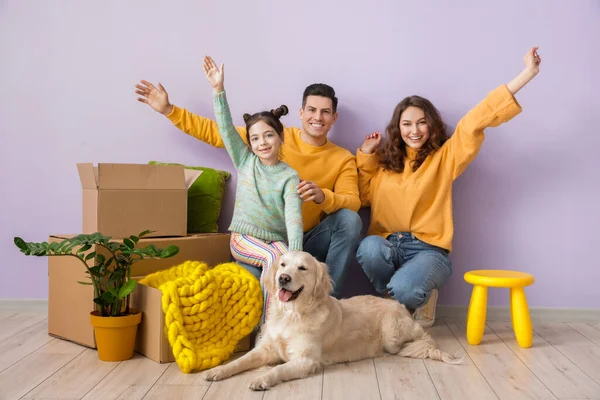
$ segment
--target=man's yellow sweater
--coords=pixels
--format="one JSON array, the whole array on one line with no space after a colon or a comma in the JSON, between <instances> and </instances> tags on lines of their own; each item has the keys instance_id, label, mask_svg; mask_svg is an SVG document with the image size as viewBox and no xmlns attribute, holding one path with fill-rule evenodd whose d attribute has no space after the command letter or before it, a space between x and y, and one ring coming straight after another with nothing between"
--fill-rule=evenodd
<instances>
[{"instance_id":1,"label":"man's yellow sweater","mask_svg":"<svg viewBox=\"0 0 600 400\"><path fill-rule=\"evenodd\" d=\"M454 228L452 210L452 185L478 153L484 140L484 128L495 127L510 120L521 112L521 107L504 84L489 93L487 97L464 116L459 122L453 135L438 151L429 155L415 173L410 165L416 154L415 150L407 147L408 154L403 173L398 173L383 169L379 164L376 153L367 154L357 151L357 165L359 169L359 188L362 205L371 207L371 219L368 235L377 235L385 238L395 232L411 232L422 241L451 251Z\"/></svg>"},{"instance_id":2,"label":"man's yellow sweater","mask_svg":"<svg viewBox=\"0 0 600 400\"><path fill-rule=\"evenodd\" d=\"M284 142L281 147L282 160L298 172L301 180L312 181L324 191L325 199L320 205L312 201L303 203L302 209L304 233L318 225L324 215L332 213L344 207L357 212L360 207L360 202L358 190L356 160L354 156L347 150L328 141L324 146L311 146L300 139L300 129L293 127L284 127ZM216 122L210 119L190 113L186 109L173 106L172 112L167 116L176 127L188 134L215 147L224 147ZM237 127L238 132L246 143L246 129L242 127Z\"/></svg>"}]
</instances>

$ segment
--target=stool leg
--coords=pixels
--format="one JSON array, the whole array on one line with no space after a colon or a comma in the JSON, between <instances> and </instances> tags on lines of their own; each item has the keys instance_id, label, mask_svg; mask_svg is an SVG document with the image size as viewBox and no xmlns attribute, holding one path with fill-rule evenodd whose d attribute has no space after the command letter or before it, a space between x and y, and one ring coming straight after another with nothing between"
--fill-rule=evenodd
<instances>
[{"instance_id":1,"label":"stool leg","mask_svg":"<svg viewBox=\"0 0 600 400\"><path fill-rule=\"evenodd\" d=\"M470 302L467 320L467 339L469 344L474 345L478 345L481 341L485 328L487 305L487 286L474 285Z\"/></svg>"},{"instance_id":2,"label":"stool leg","mask_svg":"<svg viewBox=\"0 0 600 400\"><path fill-rule=\"evenodd\" d=\"M511 302L511 311L513 323L513 328L518 344L523 348L529 348L532 344L532 328L530 316L524 288L520 287L521 288L511 288L510 292Z\"/></svg>"}]
</instances>

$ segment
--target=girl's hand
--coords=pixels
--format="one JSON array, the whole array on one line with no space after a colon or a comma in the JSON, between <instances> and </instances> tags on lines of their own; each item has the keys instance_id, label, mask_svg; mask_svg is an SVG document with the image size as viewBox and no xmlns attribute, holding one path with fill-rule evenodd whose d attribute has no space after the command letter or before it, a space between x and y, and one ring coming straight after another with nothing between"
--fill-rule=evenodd
<instances>
[{"instance_id":1,"label":"girl's hand","mask_svg":"<svg viewBox=\"0 0 600 400\"><path fill-rule=\"evenodd\" d=\"M367 135L360 149L364 154L371 154L377 149L381 142L382 138L380 132L374 132L372 133Z\"/></svg>"},{"instance_id":2,"label":"girl's hand","mask_svg":"<svg viewBox=\"0 0 600 400\"><path fill-rule=\"evenodd\" d=\"M537 46L530 49L526 54L523 59L527 70L536 75L539 73L539 66L541 62L541 59L537 52L539 47Z\"/></svg>"},{"instance_id":3,"label":"girl's hand","mask_svg":"<svg viewBox=\"0 0 600 400\"><path fill-rule=\"evenodd\" d=\"M224 64L221 64L220 70L217 66L213 59L209 56L205 56L203 66L206 78L212 86L215 92L222 92L224 89Z\"/></svg>"}]
</instances>

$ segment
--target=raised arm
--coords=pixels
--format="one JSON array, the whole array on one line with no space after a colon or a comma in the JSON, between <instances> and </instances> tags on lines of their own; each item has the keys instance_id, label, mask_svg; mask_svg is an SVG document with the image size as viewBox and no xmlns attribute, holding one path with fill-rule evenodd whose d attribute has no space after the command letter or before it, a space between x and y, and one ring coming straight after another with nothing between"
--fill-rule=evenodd
<instances>
[{"instance_id":1,"label":"raised arm","mask_svg":"<svg viewBox=\"0 0 600 400\"><path fill-rule=\"evenodd\" d=\"M450 168L454 179L461 175L478 153L484 140L484 129L491 127L496 127L503 123L508 122L522 111L521 106L513 95L521 89L538 74L541 60L537 52L537 46L528 51L524 58L525 68L511 81L507 84L503 84L489 93L486 98L469 111L459 122L452 137L446 142L442 150L446 166Z\"/></svg>"},{"instance_id":2,"label":"raised arm","mask_svg":"<svg viewBox=\"0 0 600 400\"><path fill-rule=\"evenodd\" d=\"M541 63L541 59L537 52L539 47L533 47L528 51L524 57L525 68L511 81L507 85L510 92L514 95L535 77L539 72L539 67Z\"/></svg>"},{"instance_id":3,"label":"raised arm","mask_svg":"<svg viewBox=\"0 0 600 400\"><path fill-rule=\"evenodd\" d=\"M378 169L378 158L376 154L377 149L381 143L382 137L380 132L374 132L367 135L361 146L357 151L356 160L357 158L358 178L358 185L360 198L362 206L369 206L371 199L371 182Z\"/></svg>"},{"instance_id":4,"label":"raised arm","mask_svg":"<svg viewBox=\"0 0 600 400\"><path fill-rule=\"evenodd\" d=\"M254 155L239 135L233 124L229 107L227 101L224 86L224 64L219 69L211 57L207 56L204 59L203 69L206 77L213 89L213 100L217 124L220 135L236 169L238 169L248 158Z\"/></svg>"},{"instance_id":5,"label":"raised arm","mask_svg":"<svg viewBox=\"0 0 600 400\"><path fill-rule=\"evenodd\" d=\"M136 84L136 89L135 93L139 95L137 100L142 103L148 104L152 109L165 116L179 129L187 134L213 146L223 148L224 144L220 136L216 122L208 118L191 113L184 108L180 108L170 103L166 89L159 82L157 87L145 80L141 80L140 84ZM245 140L246 135L246 131L244 127L236 127L241 138Z\"/></svg>"}]
</instances>

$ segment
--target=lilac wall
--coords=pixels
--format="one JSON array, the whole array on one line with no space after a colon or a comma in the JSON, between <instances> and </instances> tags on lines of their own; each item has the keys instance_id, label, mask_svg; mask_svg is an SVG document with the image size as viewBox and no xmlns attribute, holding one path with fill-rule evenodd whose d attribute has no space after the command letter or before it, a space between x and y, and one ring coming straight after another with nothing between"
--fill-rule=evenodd
<instances>
[{"instance_id":1,"label":"lilac wall","mask_svg":"<svg viewBox=\"0 0 600 400\"><path fill-rule=\"evenodd\" d=\"M0 129L1 135L0 162L2 197L0 211L0 298L47 298L46 259L23 257L11 243L16 234L31 240L45 240L49 233L74 233L80 229L81 191L75 164L79 162L146 162L151 159L196 164L234 170L223 149L214 149L176 130L169 121L136 101L132 86L140 79L159 81L169 90L172 102L212 117L211 92L201 72L201 59L205 53L227 64L227 84L233 111L239 124L243 113L284 104L297 111L304 86L320 80L336 87L340 101L340 119L331 134L331 140L355 152L366 132L383 129L396 103L407 94L420 94L432 99L452 127L467 110L498 85L507 82L522 69L522 56L531 45L539 45L543 60L540 75L517 96L525 111L509 124L490 130L481 154L455 185L455 233L454 274L441 294L441 304L468 305L469 289L461 276L471 268L512 268L532 272L538 281L527 291L532 307L600 307L598 240L600 192L598 181L600 136L595 131L600 104L598 41L600 37L600 4L595 1L505 1L492 4L475 1L432 5L413 1L344 2L345 10L322 1L284 2L254 1L164 2L152 7L146 2L30 2L5 0L0 3ZM232 180L220 228L227 229L233 202ZM491 305L507 304L504 290L490 293ZM284 118L287 125L300 124L296 112Z\"/></svg>"}]
</instances>

